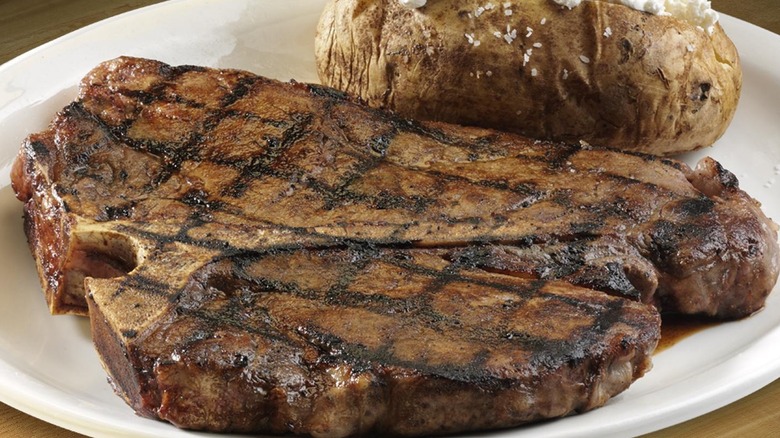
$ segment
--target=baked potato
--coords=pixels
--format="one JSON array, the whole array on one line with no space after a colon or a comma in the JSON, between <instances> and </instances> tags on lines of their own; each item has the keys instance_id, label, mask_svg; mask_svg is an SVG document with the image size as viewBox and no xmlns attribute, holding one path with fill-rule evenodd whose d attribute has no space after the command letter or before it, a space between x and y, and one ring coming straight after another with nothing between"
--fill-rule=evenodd
<instances>
[{"instance_id":1,"label":"baked potato","mask_svg":"<svg viewBox=\"0 0 780 438\"><path fill-rule=\"evenodd\" d=\"M551 0L528 0L508 2L477 0L430 0L421 8L404 7L400 0L331 0L326 6L318 26L315 47L317 69L322 83L361 97L371 106L389 109L404 117L452 122L518 132L533 138L586 143L660 155L670 155L711 145L723 134L733 117L740 95L742 76L737 49L717 23L709 31L686 20L648 13L606 1L586 1L571 9Z\"/></svg>"}]
</instances>

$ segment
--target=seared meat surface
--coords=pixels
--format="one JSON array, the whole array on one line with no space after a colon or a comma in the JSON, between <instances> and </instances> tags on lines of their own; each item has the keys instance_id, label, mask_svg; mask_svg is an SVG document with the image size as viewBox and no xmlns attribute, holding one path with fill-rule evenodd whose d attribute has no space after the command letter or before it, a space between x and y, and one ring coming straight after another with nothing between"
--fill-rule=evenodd
<instances>
[{"instance_id":1,"label":"seared meat surface","mask_svg":"<svg viewBox=\"0 0 780 438\"><path fill-rule=\"evenodd\" d=\"M493 131L405 120L365 107L334 90L314 85L280 83L245 72L170 65L136 58L121 58L99 65L83 80L79 99L60 112L47 131L29 136L11 174L17 195L25 204L26 230L52 313L90 313L96 346L118 392L142 415L160 418L186 428L341 436L364 433L427 434L505 427L596 408L646 372L660 332L658 310L738 318L760 309L778 276L777 229L725 168L707 158L694 170L678 161L588 147L545 143Z\"/></svg>"}]
</instances>

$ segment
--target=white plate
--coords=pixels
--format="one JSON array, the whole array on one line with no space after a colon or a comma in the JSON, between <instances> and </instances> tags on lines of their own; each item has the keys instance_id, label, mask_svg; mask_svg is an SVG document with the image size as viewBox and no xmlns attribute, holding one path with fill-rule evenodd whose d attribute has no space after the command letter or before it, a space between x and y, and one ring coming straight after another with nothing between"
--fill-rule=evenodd
<instances>
[{"instance_id":1,"label":"white plate","mask_svg":"<svg viewBox=\"0 0 780 438\"><path fill-rule=\"evenodd\" d=\"M316 81L313 57L314 26L324 0L183 0L162 3L112 18L67 35L0 66L0 277L5 285L0 290L0 400L34 416L72 430L94 436L198 436L203 434L182 431L163 423L137 417L110 389L91 343L87 320L75 316L49 317L22 230L21 204L13 199L9 175L11 163L25 135L43 129L55 113L75 96L77 81L97 63L123 54L155 58L169 63L241 68L282 80ZM741 398L780 377L780 292L776 289L765 310L743 321L723 324L696 334L655 356L655 369L605 406L590 413L496 434L517 437L629 436L649 432L698 416ZM780 60L766 55L780 53L780 36L724 15L721 22L741 51L744 68L744 96L729 132L712 148L685 158L692 163L705 153L713 156L739 177L743 188L763 203L768 216L780 219L780 131Z\"/></svg>"}]
</instances>

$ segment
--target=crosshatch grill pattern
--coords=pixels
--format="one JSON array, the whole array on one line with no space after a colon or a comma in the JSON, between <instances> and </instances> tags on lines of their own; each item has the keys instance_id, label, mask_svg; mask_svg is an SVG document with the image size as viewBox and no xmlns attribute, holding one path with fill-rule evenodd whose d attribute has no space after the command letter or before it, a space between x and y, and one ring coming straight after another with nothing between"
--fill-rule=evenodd
<instances>
[{"instance_id":1,"label":"crosshatch grill pattern","mask_svg":"<svg viewBox=\"0 0 780 438\"><path fill-rule=\"evenodd\" d=\"M364 107L337 91L314 85L280 83L240 71L171 66L150 60L122 58L100 65L83 80L80 98L60 112L49 131L30 136L15 170L15 187L26 203L26 227L51 308L57 312L90 313L96 345L119 393L142 415L158 417L188 428L308 433L326 436L379 431L419 434L509 426L598 407L648 369L660 322L652 303L676 311L734 317L749 313L764 302L774 254L766 219L730 173L711 160L695 171L677 161L582 146L542 143L492 131L405 120ZM711 281L709 274L747 271L756 274L700 290L705 299L685 300L692 288Z\"/></svg>"}]
</instances>

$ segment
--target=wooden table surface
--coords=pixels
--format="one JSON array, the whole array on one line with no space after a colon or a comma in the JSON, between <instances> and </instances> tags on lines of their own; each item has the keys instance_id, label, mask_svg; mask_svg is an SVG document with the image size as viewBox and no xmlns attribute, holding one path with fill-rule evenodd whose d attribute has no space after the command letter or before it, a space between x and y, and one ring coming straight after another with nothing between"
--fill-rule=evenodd
<instances>
[{"instance_id":1,"label":"wooden table surface","mask_svg":"<svg viewBox=\"0 0 780 438\"><path fill-rule=\"evenodd\" d=\"M128 0L116 1L94 0L0 0L0 64L5 62L45 42L96 21L140 7L160 2L157 0ZM682 424L651 434L646 437L776 437L780 428L780 379L759 391L728 406ZM712 4L719 11L744 20L780 34L780 0L713 0ZM0 437L80 437L81 435L50 425L0 402Z\"/></svg>"}]
</instances>

